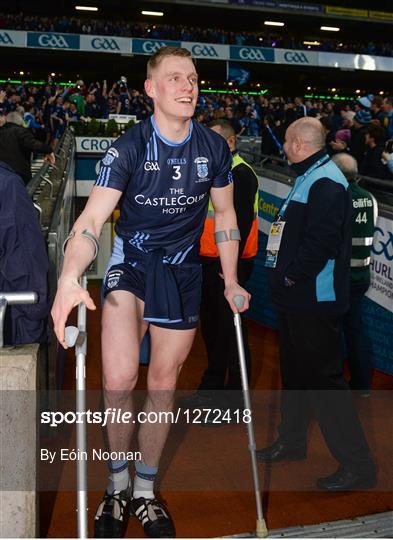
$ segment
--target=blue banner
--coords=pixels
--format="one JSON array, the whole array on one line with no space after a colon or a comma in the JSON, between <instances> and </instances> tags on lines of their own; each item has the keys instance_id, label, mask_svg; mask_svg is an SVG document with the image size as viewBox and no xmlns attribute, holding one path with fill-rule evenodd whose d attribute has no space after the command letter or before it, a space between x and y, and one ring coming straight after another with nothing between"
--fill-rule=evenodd
<instances>
[{"instance_id":1,"label":"blue banner","mask_svg":"<svg viewBox=\"0 0 393 540\"><path fill-rule=\"evenodd\" d=\"M250 71L245 69L242 65L234 62L227 62L227 82L237 82L239 86L246 83L250 78Z\"/></svg>"},{"instance_id":2,"label":"blue banner","mask_svg":"<svg viewBox=\"0 0 393 540\"><path fill-rule=\"evenodd\" d=\"M324 13L324 6L317 4L311 4L303 2L299 2L289 1L285 2L281 1L277 1L276 4L279 9L292 10L304 11L318 13Z\"/></svg>"},{"instance_id":3,"label":"blue banner","mask_svg":"<svg viewBox=\"0 0 393 540\"><path fill-rule=\"evenodd\" d=\"M78 50L80 47L80 35L68 34L53 33L49 32L44 33L32 32L27 32L27 47L33 47L54 49L69 50Z\"/></svg>"},{"instance_id":4,"label":"blue banner","mask_svg":"<svg viewBox=\"0 0 393 540\"><path fill-rule=\"evenodd\" d=\"M393 313L390 312L366 297L363 301L363 306L362 317L364 324L364 330L370 341L371 354L373 365L376 368L393 375Z\"/></svg>"},{"instance_id":5,"label":"blue banner","mask_svg":"<svg viewBox=\"0 0 393 540\"><path fill-rule=\"evenodd\" d=\"M229 0L230 4L245 5L250 5L263 8L280 9L300 11L304 11L318 13L324 13L324 6L319 4L311 4L304 2L287 1L287 2L275 0Z\"/></svg>"},{"instance_id":6,"label":"blue banner","mask_svg":"<svg viewBox=\"0 0 393 540\"><path fill-rule=\"evenodd\" d=\"M97 171L100 167L99 163L101 158L97 160L97 157L93 158L85 158L79 157L76 162L75 175L75 180L90 180L95 181L97 176Z\"/></svg>"},{"instance_id":7,"label":"blue banner","mask_svg":"<svg viewBox=\"0 0 393 540\"><path fill-rule=\"evenodd\" d=\"M181 47L181 41L157 40L152 39L150 40L136 38L132 40L132 52L135 54L142 54L151 55L153 54L162 47L167 46Z\"/></svg>"},{"instance_id":8,"label":"blue banner","mask_svg":"<svg viewBox=\"0 0 393 540\"><path fill-rule=\"evenodd\" d=\"M230 45L230 59L233 60L249 61L256 62L275 62L275 50L272 48L264 48L244 46L236 46Z\"/></svg>"}]
</instances>

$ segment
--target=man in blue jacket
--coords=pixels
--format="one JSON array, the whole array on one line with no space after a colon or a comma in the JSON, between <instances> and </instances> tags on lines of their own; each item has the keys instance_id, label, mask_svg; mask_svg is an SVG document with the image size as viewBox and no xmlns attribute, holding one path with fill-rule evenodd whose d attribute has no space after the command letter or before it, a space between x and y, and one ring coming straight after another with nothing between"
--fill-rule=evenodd
<instances>
[{"instance_id":1,"label":"man in blue jacket","mask_svg":"<svg viewBox=\"0 0 393 540\"><path fill-rule=\"evenodd\" d=\"M271 446L257 452L260 461L273 462L304 459L306 455L307 434L310 418L310 405L313 410L329 449L340 465L334 474L316 481L319 488L332 491L374 487L376 480L375 468L352 399L351 393L343 377L343 351L341 333L342 317L349 307L350 262L351 254L351 197L346 179L326 153L323 130L319 120L304 117L295 122L287 129L284 147L288 159L297 175L295 184L279 212L277 220L272 226L269 238L266 264L269 268L272 300L278 312L281 373L283 389L281 407L282 416L278 440Z\"/></svg>"}]
</instances>

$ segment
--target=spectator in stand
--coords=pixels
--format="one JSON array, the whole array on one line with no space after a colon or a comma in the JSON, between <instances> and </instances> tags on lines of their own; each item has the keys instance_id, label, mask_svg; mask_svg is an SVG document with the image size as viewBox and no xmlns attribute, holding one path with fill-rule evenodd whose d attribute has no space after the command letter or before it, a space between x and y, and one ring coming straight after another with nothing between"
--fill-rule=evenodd
<instances>
[{"instance_id":1,"label":"spectator in stand","mask_svg":"<svg viewBox=\"0 0 393 540\"><path fill-rule=\"evenodd\" d=\"M89 87L89 94L94 95L95 99L96 106L98 111L99 118L108 118L109 114L109 109L107 97L107 82L104 78L102 85L97 81Z\"/></svg>"},{"instance_id":2,"label":"spectator in stand","mask_svg":"<svg viewBox=\"0 0 393 540\"><path fill-rule=\"evenodd\" d=\"M116 97L114 96L112 97L108 97L108 113L109 115L113 114L117 114L118 101Z\"/></svg>"},{"instance_id":3,"label":"spectator in stand","mask_svg":"<svg viewBox=\"0 0 393 540\"><path fill-rule=\"evenodd\" d=\"M34 130L39 129L43 129L44 125L39 122L36 117L35 110L35 106L31 104L29 104L25 107L24 120L25 126L26 128Z\"/></svg>"},{"instance_id":4,"label":"spectator in stand","mask_svg":"<svg viewBox=\"0 0 393 540\"><path fill-rule=\"evenodd\" d=\"M68 118L70 122L74 122L78 121L82 118L77 109L76 103L72 102L70 102L68 114Z\"/></svg>"},{"instance_id":5,"label":"spectator in stand","mask_svg":"<svg viewBox=\"0 0 393 540\"><path fill-rule=\"evenodd\" d=\"M319 119L322 125L325 136L325 144L326 152L330 155L328 156L332 156L335 152L331 144L333 142L336 140L336 133L334 129L333 131L333 126L332 119L329 117L325 116Z\"/></svg>"},{"instance_id":6,"label":"spectator in stand","mask_svg":"<svg viewBox=\"0 0 393 540\"><path fill-rule=\"evenodd\" d=\"M260 124L258 114L256 109L252 105L248 105L246 108L244 117L239 120L243 131L239 132L245 136L259 137L260 133Z\"/></svg>"},{"instance_id":7,"label":"spectator in stand","mask_svg":"<svg viewBox=\"0 0 393 540\"><path fill-rule=\"evenodd\" d=\"M82 89L84 85L83 81L82 80L78 80L72 94L69 98L69 101L75 103L77 108L78 114L82 116L85 116L85 104L84 99L82 95Z\"/></svg>"},{"instance_id":8,"label":"spectator in stand","mask_svg":"<svg viewBox=\"0 0 393 540\"><path fill-rule=\"evenodd\" d=\"M237 117L234 113L232 107L226 107L224 113L224 117L231 125L235 131L237 137L243 134L245 130L245 126L242 127L241 123Z\"/></svg>"},{"instance_id":9,"label":"spectator in stand","mask_svg":"<svg viewBox=\"0 0 393 540\"><path fill-rule=\"evenodd\" d=\"M390 148L386 148L384 152L382 154L383 163L386 164L387 167L389 171L393 178L393 145L390 145ZM388 141L388 142L389 143L393 141Z\"/></svg>"},{"instance_id":10,"label":"spectator in stand","mask_svg":"<svg viewBox=\"0 0 393 540\"><path fill-rule=\"evenodd\" d=\"M287 49L304 49L303 41L307 36L286 35L285 37L262 32L234 32L216 28L178 27L167 25L152 25L147 24L91 19L85 19L60 17L34 17L20 13L16 14L0 14L0 26L5 29L59 32L65 32L104 35L136 37L152 39L164 39L184 41L192 41L212 43L225 43L246 46L281 47ZM345 53L375 54L385 56L393 56L392 43L370 41L368 44L350 42L344 43L340 40L325 39L320 35L318 39L322 44L315 50L334 51Z\"/></svg>"},{"instance_id":11,"label":"spectator in stand","mask_svg":"<svg viewBox=\"0 0 393 540\"><path fill-rule=\"evenodd\" d=\"M344 142L348 148L349 146L350 148L351 140L351 130L349 129L341 129L336 132L336 136L335 141L339 143L340 143Z\"/></svg>"},{"instance_id":12,"label":"spectator in stand","mask_svg":"<svg viewBox=\"0 0 393 540\"><path fill-rule=\"evenodd\" d=\"M261 153L265 155L271 155L279 157L284 157L283 142L283 133L282 128L276 126L276 123L274 119L274 116L270 114L266 114L263 120L263 125L261 137Z\"/></svg>"},{"instance_id":13,"label":"spectator in stand","mask_svg":"<svg viewBox=\"0 0 393 540\"><path fill-rule=\"evenodd\" d=\"M307 116L307 109L303 102L303 99L300 97L295 97L295 98L294 102L295 108L296 119L301 118Z\"/></svg>"},{"instance_id":14,"label":"spectator in stand","mask_svg":"<svg viewBox=\"0 0 393 540\"><path fill-rule=\"evenodd\" d=\"M355 158L358 163L361 163L365 154L366 150L366 144L365 140L368 126L372 119L371 114L368 110L364 109L365 110L358 110L355 115L353 121L353 125L351 131L351 140L349 149L349 153ZM343 147L342 148L344 151L347 147L345 143L342 143Z\"/></svg>"},{"instance_id":15,"label":"spectator in stand","mask_svg":"<svg viewBox=\"0 0 393 540\"><path fill-rule=\"evenodd\" d=\"M382 179L393 179L393 176L385 163L384 165L382 155L385 148L386 136L386 132L381 126L370 124L367 129L365 140L367 148L366 153L358 168L361 175Z\"/></svg>"},{"instance_id":16,"label":"spectator in stand","mask_svg":"<svg viewBox=\"0 0 393 540\"><path fill-rule=\"evenodd\" d=\"M0 129L0 159L15 171L21 177L26 185L31 179L31 152L46 154L45 159L54 165L55 161L55 157L50 146L35 139L31 132L27 129L22 127L23 121L22 117L17 112L12 112L7 115L5 124Z\"/></svg>"},{"instance_id":17,"label":"spectator in stand","mask_svg":"<svg viewBox=\"0 0 393 540\"><path fill-rule=\"evenodd\" d=\"M381 126L384 126L384 121L385 115L383 109L383 100L380 96L376 96L372 101L371 107L370 110L372 115L372 119L378 121Z\"/></svg>"},{"instance_id":18,"label":"spectator in stand","mask_svg":"<svg viewBox=\"0 0 393 540\"><path fill-rule=\"evenodd\" d=\"M131 107L131 98L130 94L126 85L122 85L121 87L120 85L120 92L118 104L117 109L117 114L128 115L130 115Z\"/></svg>"},{"instance_id":19,"label":"spectator in stand","mask_svg":"<svg viewBox=\"0 0 393 540\"><path fill-rule=\"evenodd\" d=\"M94 93L90 93L86 95L85 106L85 116L89 118L96 118L96 119L101 117L101 113L95 97Z\"/></svg>"},{"instance_id":20,"label":"spectator in stand","mask_svg":"<svg viewBox=\"0 0 393 540\"><path fill-rule=\"evenodd\" d=\"M54 147L56 147L57 142L61 137L65 131L67 126L68 118L67 112L69 107L69 102L65 103L63 97L59 96L56 100L51 117L53 127L54 141Z\"/></svg>"},{"instance_id":21,"label":"spectator in stand","mask_svg":"<svg viewBox=\"0 0 393 540\"><path fill-rule=\"evenodd\" d=\"M360 97L356 102L355 105L355 111L364 110L371 111L372 102L374 98L373 94L368 94L370 95Z\"/></svg>"},{"instance_id":22,"label":"spectator in stand","mask_svg":"<svg viewBox=\"0 0 393 540\"><path fill-rule=\"evenodd\" d=\"M393 96L392 96L385 98L383 102L383 110L385 114L385 117L383 126L386 128L387 132L388 138L391 139L393 138Z\"/></svg>"},{"instance_id":23,"label":"spectator in stand","mask_svg":"<svg viewBox=\"0 0 393 540\"><path fill-rule=\"evenodd\" d=\"M7 98L7 93L5 90L1 90L0 93L0 116L6 116L10 111L10 107L9 102Z\"/></svg>"}]
</instances>

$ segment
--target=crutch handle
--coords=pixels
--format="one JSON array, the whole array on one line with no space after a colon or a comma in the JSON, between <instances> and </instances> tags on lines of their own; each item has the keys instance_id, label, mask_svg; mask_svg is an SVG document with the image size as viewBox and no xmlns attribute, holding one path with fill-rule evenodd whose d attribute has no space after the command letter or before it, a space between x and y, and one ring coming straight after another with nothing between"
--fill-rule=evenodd
<instances>
[{"instance_id":1,"label":"crutch handle","mask_svg":"<svg viewBox=\"0 0 393 540\"><path fill-rule=\"evenodd\" d=\"M75 345L79 335L79 330L77 327L73 326L67 326L65 329L65 341L67 346L70 347L76 346Z\"/></svg>"},{"instance_id":2,"label":"crutch handle","mask_svg":"<svg viewBox=\"0 0 393 540\"><path fill-rule=\"evenodd\" d=\"M234 295L233 301L238 309L242 309L243 305L244 307L245 297L241 295L236 295L235 297Z\"/></svg>"},{"instance_id":3,"label":"crutch handle","mask_svg":"<svg viewBox=\"0 0 393 540\"><path fill-rule=\"evenodd\" d=\"M78 347L83 347L85 343L86 337L86 332L80 330L74 326L69 326L65 328L65 342L68 347L72 347L77 346L77 353L82 352L86 353L86 351L78 351Z\"/></svg>"}]
</instances>

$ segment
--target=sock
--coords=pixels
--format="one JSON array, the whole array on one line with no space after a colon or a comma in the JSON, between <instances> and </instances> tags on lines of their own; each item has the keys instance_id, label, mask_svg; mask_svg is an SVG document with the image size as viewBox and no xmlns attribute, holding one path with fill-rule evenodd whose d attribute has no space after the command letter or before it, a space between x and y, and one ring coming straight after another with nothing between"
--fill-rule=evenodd
<instances>
[{"instance_id":1,"label":"sock","mask_svg":"<svg viewBox=\"0 0 393 540\"><path fill-rule=\"evenodd\" d=\"M147 499L154 499L154 482L158 471L158 467L150 467L141 461L135 461L135 468L136 474L134 478L134 484L133 497L136 498L143 497Z\"/></svg>"},{"instance_id":2,"label":"sock","mask_svg":"<svg viewBox=\"0 0 393 540\"><path fill-rule=\"evenodd\" d=\"M127 488L129 484L130 478L128 467L128 460L117 460L119 461L110 460L108 461L108 466L111 473L109 477L109 480L107 488L107 493L111 494L115 491L121 491Z\"/></svg>"}]
</instances>

